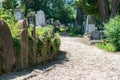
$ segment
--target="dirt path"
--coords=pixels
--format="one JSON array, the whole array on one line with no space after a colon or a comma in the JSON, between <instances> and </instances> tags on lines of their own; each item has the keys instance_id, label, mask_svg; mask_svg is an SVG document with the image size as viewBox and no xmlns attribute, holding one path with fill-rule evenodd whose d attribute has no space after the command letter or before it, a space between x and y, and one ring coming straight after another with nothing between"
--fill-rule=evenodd
<instances>
[{"instance_id":1,"label":"dirt path","mask_svg":"<svg viewBox=\"0 0 120 80\"><path fill-rule=\"evenodd\" d=\"M24 71L0 77L0 80L5 80L9 79L14 80L120 80L120 54L116 53L111 53L98 49L97 47L88 45L86 41L81 38L73 37L75 38L67 37L61 37L61 45L60 49L61 51L58 57L52 61L45 65L38 65L38 66L31 69L31 71Z\"/></svg>"}]
</instances>

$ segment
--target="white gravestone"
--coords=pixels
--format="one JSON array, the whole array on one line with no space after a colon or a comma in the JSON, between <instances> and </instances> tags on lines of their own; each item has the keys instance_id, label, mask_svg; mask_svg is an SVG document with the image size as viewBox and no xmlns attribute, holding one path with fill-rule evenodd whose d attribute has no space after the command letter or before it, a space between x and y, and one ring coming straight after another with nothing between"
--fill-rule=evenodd
<instances>
[{"instance_id":1,"label":"white gravestone","mask_svg":"<svg viewBox=\"0 0 120 80\"><path fill-rule=\"evenodd\" d=\"M16 9L14 10L14 14L15 20L18 20L16 21L21 20L23 19L23 13L20 9Z\"/></svg>"},{"instance_id":2,"label":"white gravestone","mask_svg":"<svg viewBox=\"0 0 120 80\"><path fill-rule=\"evenodd\" d=\"M0 8L2 8L2 0L0 0Z\"/></svg>"},{"instance_id":3,"label":"white gravestone","mask_svg":"<svg viewBox=\"0 0 120 80\"><path fill-rule=\"evenodd\" d=\"M89 15L88 14L87 19L85 31L85 34L90 34L91 32L96 30L96 28L93 20L91 16Z\"/></svg>"},{"instance_id":4,"label":"white gravestone","mask_svg":"<svg viewBox=\"0 0 120 80\"><path fill-rule=\"evenodd\" d=\"M88 33L92 33L91 32L96 30L95 24L88 24Z\"/></svg>"},{"instance_id":5,"label":"white gravestone","mask_svg":"<svg viewBox=\"0 0 120 80\"><path fill-rule=\"evenodd\" d=\"M37 12L36 17L36 26L44 26L46 22L45 21L45 15L43 11L41 10Z\"/></svg>"}]
</instances>

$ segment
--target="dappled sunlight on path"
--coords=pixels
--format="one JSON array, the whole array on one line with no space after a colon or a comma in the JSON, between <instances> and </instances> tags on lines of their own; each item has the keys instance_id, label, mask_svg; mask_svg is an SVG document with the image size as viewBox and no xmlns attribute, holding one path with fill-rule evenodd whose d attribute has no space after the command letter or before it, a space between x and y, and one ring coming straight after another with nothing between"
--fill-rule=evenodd
<instances>
[{"instance_id":1,"label":"dappled sunlight on path","mask_svg":"<svg viewBox=\"0 0 120 80\"><path fill-rule=\"evenodd\" d=\"M33 70L31 73L33 72L33 73L36 72L37 75L29 76L30 77L22 76L18 76L17 78L13 78L11 79L18 80L120 80L120 55L118 51L118 54L111 53L103 50L98 49L98 48L93 45L89 45L89 43L82 38L74 37L62 36L61 39L61 45L60 49L61 51L58 57L49 62L49 63L45 65L43 69L39 69L42 67L40 65L34 68L35 69L37 69L36 71ZM27 75L31 74L29 73ZM37 70L38 70L38 74L37 71ZM46 66L47 65L47 68Z\"/></svg>"}]
</instances>

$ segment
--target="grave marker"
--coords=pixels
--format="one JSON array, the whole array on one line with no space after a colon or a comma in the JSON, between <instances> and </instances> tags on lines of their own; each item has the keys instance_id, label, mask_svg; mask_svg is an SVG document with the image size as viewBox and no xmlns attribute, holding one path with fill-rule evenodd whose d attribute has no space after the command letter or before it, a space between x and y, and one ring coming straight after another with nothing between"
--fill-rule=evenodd
<instances>
[{"instance_id":1,"label":"grave marker","mask_svg":"<svg viewBox=\"0 0 120 80\"><path fill-rule=\"evenodd\" d=\"M85 34L91 34L91 32L96 30L95 24L92 18L92 16L88 15L87 18L87 20L85 28Z\"/></svg>"},{"instance_id":2,"label":"grave marker","mask_svg":"<svg viewBox=\"0 0 120 80\"><path fill-rule=\"evenodd\" d=\"M29 67L28 66L28 36L27 25L25 20L21 20L17 23L19 23L20 29L20 37L21 41L20 39L21 43L21 68Z\"/></svg>"},{"instance_id":3,"label":"grave marker","mask_svg":"<svg viewBox=\"0 0 120 80\"><path fill-rule=\"evenodd\" d=\"M45 15L43 11L41 10L37 12L36 17L36 26L44 26L46 24L45 19Z\"/></svg>"},{"instance_id":4,"label":"grave marker","mask_svg":"<svg viewBox=\"0 0 120 80\"><path fill-rule=\"evenodd\" d=\"M36 18L34 13L30 12L30 14L29 12L27 16L28 24L29 28L31 25L35 27L36 25Z\"/></svg>"},{"instance_id":5,"label":"grave marker","mask_svg":"<svg viewBox=\"0 0 120 80\"><path fill-rule=\"evenodd\" d=\"M8 26L4 21L0 20L0 55L2 56L3 62L3 71L7 72L12 71L10 70L14 67L12 66L15 66L16 61L16 57L15 50L14 51L12 36L10 30Z\"/></svg>"},{"instance_id":6,"label":"grave marker","mask_svg":"<svg viewBox=\"0 0 120 80\"><path fill-rule=\"evenodd\" d=\"M18 20L16 21L21 20L23 19L23 13L19 8L14 10L14 14L15 20Z\"/></svg>"}]
</instances>

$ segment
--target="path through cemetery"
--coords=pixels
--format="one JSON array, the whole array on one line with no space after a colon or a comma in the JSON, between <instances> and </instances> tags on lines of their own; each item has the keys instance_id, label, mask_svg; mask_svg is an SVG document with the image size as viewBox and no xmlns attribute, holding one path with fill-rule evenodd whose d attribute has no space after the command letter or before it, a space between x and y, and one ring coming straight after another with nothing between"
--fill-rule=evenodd
<instances>
[{"instance_id":1,"label":"path through cemetery","mask_svg":"<svg viewBox=\"0 0 120 80\"><path fill-rule=\"evenodd\" d=\"M8 79L19 80L120 80L120 54L116 53L112 53L101 50L94 46L95 45L90 46L87 42L87 41L82 38L74 37L61 37L61 45L60 49L61 51L58 57L52 61L48 62L48 64L44 65L41 69L41 66L33 67L35 68L31 70L33 71L27 71L15 74L8 75L7 77L0 77L1 78L3 78L3 80L6 78Z\"/></svg>"}]
</instances>

